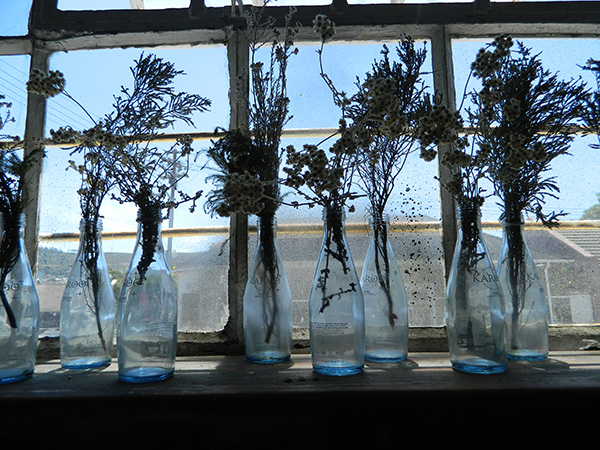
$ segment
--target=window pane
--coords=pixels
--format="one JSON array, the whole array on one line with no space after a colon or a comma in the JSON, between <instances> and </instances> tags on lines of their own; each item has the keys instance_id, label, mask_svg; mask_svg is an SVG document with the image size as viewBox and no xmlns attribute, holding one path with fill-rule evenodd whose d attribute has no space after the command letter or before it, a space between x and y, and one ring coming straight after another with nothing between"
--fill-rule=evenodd
<instances>
[{"instance_id":1,"label":"window pane","mask_svg":"<svg viewBox=\"0 0 600 450\"><path fill-rule=\"evenodd\" d=\"M598 150L590 149L590 144L597 143L596 137L577 136L571 145L570 156L564 155L554 160L546 176L555 177L560 191L556 199L548 197L544 206L546 212L563 210L567 215L561 218L562 227L552 230L542 228L526 231L526 238L544 284L549 301L550 322L555 324L586 323L600 323L600 284L598 280L598 258L600 254L596 249L599 243L598 224L589 222L584 228L578 223L585 211L598 203L597 195L600 191L600 184L593 172ZM577 79L581 76L591 89L595 89L596 85L592 73L581 68L589 58L598 58L600 54L600 41L584 39L541 39L517 39L531 50L532 55L540 54L543 68L558 74L561 80ZM478 50L491 40L457 41L452 45L453 53L457 100L460 105L470 66ZM484 222L490 223L485 237L493 258L497 258L501 240L501 230L497 225L501 211L494 196L487 199L482 210ZM484 186L491 192L490 184Z\"/></svg>"},{"instance_id":2,"label":"window pane","mask_svg":"<svg viewBox=\"0 0 600 450\"><path fill-rule=\"evenodd\" d=\"M179 287L180 303L180 326L183 330L208 331L221 330L227 317L227 268L228 248L224 245L228 221L207 217L201 205L192 213L187 205L180 206L163 225L165 232L164 243ZM95 121L112 111L113 95L119 94L121 85L131 87L130 68L141 53L140 49L84 51L53 55L50 68L61 70L65 75L67 92L84 105ZM196 128L183 124L165 132L213 131L217 126L227 126L229 118L228 79L225 47L213 48L146 50L172 63L186 74L175 79L175 90L198 94L212 99L211 111L194 116ZM69 159L77 159L77 155L70 155L68 150L49 147L44 165L41 205L40 233L46 234L78 231L80 212L77 191L80 185L79 175L74 170L67 170ZM47 320L45 326L57 326L60 297L78 245L76 241L43 240L41 244L39 273L42 304ZM47 130L71 124L75 129L85 129L94 123L80 108L62 94L48 101ZM122 205L111 199L105 199L102 209L104 231L108 233L115 231L136 233L136 207L131 204ZM117 294L136 240L103 238L104 248ZM177 187L187 192L206 191L205 172L200 171L205 162L201 157L192 161L188 176ZM222 226L218 234L190 232L169 237L168 228L192 228ZM196 140L193 145L197 152L206 147L207 141ZM166 149L171 148L172 141L155 144Z\"/></svg>"},{"instance_id":3,"label":"window pane","mask_svg":"<svg viewBox=\"0 0 600 450\"><path fill-rule=\"evenodd\" d=\"M441 250L439 188L433 177L437 171L437 165L425 162L415 153L410 156L403 171L404 175L398 178L395 191L388 205L388 210L394 231L391 240L398 263L402 271L409 301L410 317L410 326L438 326L443 324L444 272ZM298 209L282 206L278 212L279 235L284 264L292 290L295 309L294 326L306 327L308 318L307 300L322 240L322 212L319 207L313 208L302 207ZM347 235L351 252L360 276L368 243L367 215L366 202L362 199L351 203L357 207L355 212L347 214ZM311 224L313 232L299 233L285 233L286 225ZM284 140L283 145L311 143L311 140ZM290 201L297 199L292 195L285 200ZM253 239L250 244L251 250L255 244Z\"/></svg>"},{"instance_id":4,"label":"window pane","mask_svg":"<svg viewBox=\"0 0 600 450\"><path fill-rule=\"evenodd\" d=\"M6 123L0 133L4 135L17 136L23 137L25 129L26 116L27 94L25 83L28 78L30 59L29 55L20 55L16 56L0 56L0 92L5 98L1 101L11 103L10 110L10 115L14 120Z\"/></svg>"},{"instance_id":5,"label":"window pane","mask_svg":"<svg viewBox=\"0 0 600 450\"><path fill-rule=\"evenodd\" d=\"M83 0L58 0L58 9L66 11L69 10L108 10L131 9L155 9L178 8L187 8L190 4L190 0Z\"/></svg>"},{"instance_id":6,"label":"window pane","mask_svg":"<svg viewBox=\"0 0 600 450\"><path fill-rule=\"evenodd\" d=\"M410 307L409 319L411 326L438 326L443 324L444 272L441 250L439 185L434 178L437 172L437 163L426 163L416 152L411 154L396 181L395 190L387 206L391 222L398 225L391 239L398 262L402 270ZM279 238L284 263L294 299L294 326L308 327L308 315L307 301L322 240L322 212L320 208L292 208L283 206L278 212ZM321 45L300 45L298 54L290 57L288 73L288 94L290 98L290 111L293 117L288 124L288 129L323 128L337 128L341 112L333 103L332 94L321 77L317 52ZM356 91L356 77L362 79L372 68L373 61L381 57L382 43L347 44L334 42L325 46L323 54L324 69L338 90L351 95ZM368 243L367 202L364 198L352 202L357 212L347 214L347 235L351 252L360 276ZM292 144L299 149L305 144L319 144L323 137L284 139L282 147ZM285 233L286 225L310 223L312 232L302 233ZM426 85L431 86L431 62L428 56L422 69ZM389 42L390 59L396 60L395 47L397 42ZM302 199L289 193L288 202ZM334 140L322 143L321 148L327 149ZM420 49L422 41L416 44Z\"/></svg>"},{"instance_id":7,"label":"window pane","mask_svg":"<svg viewBox=\"0 0 600 450\"><path fill-rule=\"evenodd\" d=\"M290 98L290 113L292 117L286 127L291 129L304 128L338 128L341 110L334 104L332 93L323 79L320 75L319 57L317 52L320 48L320 44L307 44L301 43L297 45L299 50L297 54L290 56L288 70L288 94ZM335 39L324 46L322 57L324 71L331 80L338 91L343 92L350 96L357 91L356 83L358 77L363 81L366 73L371 71L373 62L382 58L381 52L384 44L390 49L390 60L395 61L397 57L395 50L398 42L360 43L350 43L335 42ZM432 86L430 44L426 41L419 39L415 43L415 48L420 50L424 48L428 53L422 69L425 86Z\"/></svg>"},{"instance_id":8,"label":"window pane","mask_svg":"<svg viewBox=\"0 0 600 450\"><path fill-rule=\"evenodd\" d=\"M298 44L298 54L290 56L288 72L288 94L290 98L290 112L292 119L287 123L287 128L335 128L339 127L340 109L334 104L332 93L320 75L319 57L316 51L320 49L320 45ZM323 53L323 69L330 78L338 91L343 91L350 95L356 91L355 83L357 76L363 78L366 72L370 70L374 58L380 57L381 44L340 44L333 42L324 46Z\"/></svg>"},{"instance_id":9,"label":"window pane","mask_svg":"<svg viewBox=\"0 0 600 450\"><path fill-rule=\"evenodd\" d=\"M348 0L348 4L388 4L417 3L471 3L473 0L386 0Z\"/></svg>"},{"instance_id":10,"label":"window pane","mask_svg":"<svg viewBox=\"0 0 600 450\"><path fill-rule=\"evenodd\" d=\"M212 104L208 112L199 113L193 117L195 128L181 123L174 129L166 129L166 133L177 132L212 131L218 126L227 126L229 121L228 73L225 47L212 47L208 48L178 49L120 49L81 51L54 54L51 59L51 69L58 70L64 73L66 80L66 92L81 103L95 120L112 111L113 96L120 94L121 86L131 87L132 79L129 69L142 54L152 54L174 64L176 70L182 70L184 74L175 78L175 90L198 94L211 100ZM92 122L84 111L62 94L49 100L46 130L68 125L78 129L92 126Z\"/></svg>"},{"instance_id":11,"label":"window pane","mask_svg":"<svg viewBox=\"0 0 600 450\"><path fill-rule=\"evenodd\" d=\"M271 0L269 7L291 6L312 5L324 5L332 3L330 0ZM205 0L205 5L208 7L215 7L232 6L232 1L230 0ZM258 0L252 0L252 2L248 1L244 1L244 8L250 8L252 4L257 6L263 3ZM235 4L237 5L237 1Z\"/></svg>"},{"instance_id":12,"label":"window pane","mask_svg":"<svg viewBox=\"0 0 600 450\"><path fill-rule=\"evenodd\" d=\"M2 14L0 14L0 36L22 36L28 34L28 23L32 0L3 0L2 5Z\"/></svg>"}]
</instances>

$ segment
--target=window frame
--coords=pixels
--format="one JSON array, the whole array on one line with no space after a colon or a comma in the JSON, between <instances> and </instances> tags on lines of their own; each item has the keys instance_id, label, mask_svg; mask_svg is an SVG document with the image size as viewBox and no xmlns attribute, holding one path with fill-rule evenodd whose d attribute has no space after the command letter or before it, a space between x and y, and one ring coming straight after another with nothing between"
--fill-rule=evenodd
<instances>
[{"instance_id":1,"label":"window frame","mask_svg":"<svg viewBox=\"0 0 600 450\"><path fill-rule=\"evenodd\" d=\"M430 41L433 71L434 89L450 109L455 108L455 95L452 53L452 40L462 38L491 38L500 33L508 33L515 37L599 38L600 34L600 2L591 1L523 2L495 2L476 0L470 3L435 3L413 4L408 3L349 5L346 0L333 0L331 4L318 6L298 6L294 19L305 24L297 38L297 42L316 42L310 25L315 14L326 14L336 22L336 40L344 42L396 40L401 32ZM57 8L58 0L33 0L29 21L29 33L25 36L0 37L0 55L29 54L31 69L47 70L50 56L55 52L101 48L203 45L226 45L230 77L230 92L236 92L235 80L246 73L249 57L248 43L242 31L246 22L239 6L205 7L203 0L191 0L189 8L159 10L79 11L62 11ZM224 331L212 333L187 333L182 337L188 352L197 353L214 348L216 344L240 345L243 339L242 318L242 299L248 271L248 217L235 213L229 222L230 250L228 299L230 316ZM42 165L40 160L28 176L27 184L32 201L27 207L26 247L34 270L37 266L37 250L39 238L39 201ZM442 252L447 276L456 237L455 201L441 189L441 216ZM28 94L25 138L43 138L47 103L37 95ZM246 111L230 94L230 129L246 122ZM269 13L281 24L289 6L270 6ZM286 130L285 136L299 136L326 130ZM439 166L438 171L442 182L449 176L446 168ZM298 342L308 345L308 336L296 336ZM440 153L448 150L441 145Z\"/></svg>"}]
</instances>

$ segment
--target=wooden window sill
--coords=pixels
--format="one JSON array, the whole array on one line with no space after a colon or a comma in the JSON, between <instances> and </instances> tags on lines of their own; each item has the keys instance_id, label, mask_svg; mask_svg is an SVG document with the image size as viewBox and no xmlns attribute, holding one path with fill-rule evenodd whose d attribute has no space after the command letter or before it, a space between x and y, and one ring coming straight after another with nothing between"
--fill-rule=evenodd
<instances>
[{"instance_id":1,"label":"wooden window sill","mask_svg":"<svg viewBox=\"0 0 600 450\"><path fill-rule=\"evenodd\" d=\"M510 361L507 372L496 375L470 375L451 370L447 353L411 353L407 361L395 365L368 364L362 374L346 377L328 377L313 373L309 354L294 354L290 362L272 366L251 364L242 356L179 357L173 378L156 383L130 384L118 381L116 361L103 370L73 372L61 368L58 360L38 364L32 378L22 382L0 386L0 401L2 405L3 428L16 427L23 423L40 431L84 436L103 430L138 443L156 438L155 431L172 432L177 439L198 439L198 443L242 444L260 438L255 434L268 433L267 442L293 438L290 445L333 442L337 445L362 443L386 449L386 443L396 442L406 433L435 431L435 436L476 432L472 427L479 423L491 432L494 427L507 427L513 419L518 423L517 435L535 426L579 426L586 433L586 410L600 399L600 351L552 352L546 361L531 363ZM370 427L373 433L368 439L365 434Z\"/></svg>"}]
</instances>

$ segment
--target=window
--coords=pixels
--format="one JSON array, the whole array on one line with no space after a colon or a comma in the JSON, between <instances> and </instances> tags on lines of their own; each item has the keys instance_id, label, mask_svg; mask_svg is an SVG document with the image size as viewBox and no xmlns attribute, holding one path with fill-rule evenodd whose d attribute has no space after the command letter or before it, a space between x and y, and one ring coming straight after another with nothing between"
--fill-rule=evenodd
<instances>
[{"instance_id":1,"label":"window","mask_svg":"<svg viewBox=\"0 0 600 450\"><path fill-rule=\"evenodd\" d=\"M4 96L4 102L8 102L11 104L10 111L12 121L5 124L1 134L23 137L25 129L27 102L25 90L25 82L27 78L29 70L29 56L25 55L15 55L13 56L0 56L0 79L2 83L2 91L0 94Z\"/></svg>"},{"instance_id":2,"label":"window","mask_svg":"<svg viewBox=\"0 0 600 450\"><path fill-rule=\"evenodd\" d=\"M31 66L61 70L65 75L69 94L81 101L95 119L110 111L113 95L130 80L128 69L141 52L157 53L186 73L176 88L211 98L211 111L198 116L195 129L183 127L168 131L174 140L178 133L196 133L196 148L206 148L215 127L228 128L234 82L236 53L246 51L236 43L234 26L243 23L229 1L205 0L206 12L198 11L196 1L118 0L92 2L37 0L10 3L17 21L8 23L0 19L0 90L13 103L11 133L23 135L28 111L24 84ZM468 68L478 49L499 32L513 33L535 52L541 51L544 66L565 78L581 76L594 88L593 76L580 68L591 57L600 58L599 26L596 2L575 2L568 19L550 19L545 2L536 2L540 8L523 10L523 3L492 2L493 13L471 14L480 3L348 1L348 8L335 14L339 36L324 49L324 68L338 88L352 92L356 78L368 71L384 43L393 46L401 33L407 32L428 49L425 80L430 89L448 95L453 92L460 105ZM200 207L193 215L183 206L163 224L165 242L180 290L180 331L193 341L200 335L208 334L210 342L236 341L241 329L239 310L246 266L255 248L254 220L250 218L247 237L241 221L210 217ZM571 154L552 167L561 189L560 198L549 200L547 207L568 212L561 229L549 231L531 225L527 236L549 295L551 323L559 325L600 323L598 221L582 219L586 211L597 205L600 186L589 172L595 165L597 151L589 148L595 137L577 136ZM453 219L436 179L438 167L412 154L401 174L390 210L395 254L404 271L409 303L411 328L444 326L445 256L454 239ZM66 169L70 155L60 148L49 148L43 166L39 203L30 207L41 212L27 240L31 246L40 237L38 256L34 258L42 301L43 325L51 330L58 326L58 307L64 281L77 248L78 208L76 193L79 178ZM317 0L279 1L273 6L273 14L281 19L289 4L299 5L296 18L305 25L296 42L300 52L291 58L288 73L288 91L292 118L286 126L281 146L320 142L338 124L339 114L319 73L317 46L310 25L316 11L329 14L330 2ZM307 339L307 297L321 240L321 210L282 208L278 217L279 240L294 299L296 338ZM115 281L116 291L133 247L135 209L108 201L104 208L104 247ZM60 96L46 102L45 133L64 124L79 128L91 125L90 119L73 103ZM359 272L366 249L365 205L358 201L356 212L348 216L348 239ZM491 198L483 208L486 238L494 256L501 240L497 207ZM206 161L199 157L183 187L208 191ZM169 8L181 11L158 30L152 29L157 10ZM127 23L118 22L108 31L105 21L94 21L95 9L103 16L127 12ZM31 4L34 8L30 32L46 46L35 48L25 26ZM85 33L72 22L75 12L85 10L88 18ZM454 72L448 73L450 55Z\"/></svg>"},{"instance_id":3,"label":"window","mask_svg":"<svg viewBox=\"0 0 600 450\"><path fill-rule=\"evenodd\" d=\"M28 30L28 23L29 13L32 4L32 0L7 0L3 5L3 13L0 17L0 36L23 36L27 34Z\"/></svg>"},{"instance_id":4,"label":"window","mask_svg":"<svg viewBox=\"0 0 600 450\"><path fill-rule=\"evenodd\" d=\"M228 123L228 81L225 46L207 48L99 50L52 54L50 69L63 71L67 82L67 92L86 108L87 113L63 94L49 100L46 132L68 124L76 129L89 128L106 114L112 112L113 95L118 95L122 86L130 89L131 81L129 69L143 52L151 52L175 65L176 69L185 72L175 80L175 90L198 93L212 99L211 111L193 117L196 128L184 124L165 131L171 133L212 132L217 126ZM223 328L227 314L226 281L227 267L226 254L221 254L219 245L223 240L223 234L191 232L184 237L165 234L165 245L181 295L180 329L188 331L217 331ZM78 198L79 175L74 170L67 170L70 159L76 159L68 149L50 148L47 152L42 176L40 234L45 235L68 232L78 233L80 216ZM50 239L41 241L38 268L38 288L41 300L42 327L57 328L63 286L70 272L70 263L77 250L78 242ZM106 233L129 231L129 238L115 240L105 236L103 244L117 295L126 271L134 244L136 210L133 205L122 205L107 198L103 204L103 229ZM211 218L204 214L201 207L193 214L183 205L170 213L169 220L162 225L166 229L181 229L217 226L226 227L226 221ZM207 161L200 155L194 162L187 179L177 187L193 192L210 188L205 181L206 173L201 169ZM210 87L203 93L197 91L198 86ZM206 145L206 141L200 140L197 146Z\"/></svg>"},{"instance_id":5,"label":"window","mask_svg":"<svg viewBox=\"0 0 600 450\"><path fill-rule=\"evenodd\" d=\"M190 0L94 0L89 0L82 2L75 0L58 0L58 9L66 11L79 10L108 10L131 9L148 9L185 8L189 7Z\"/></svg>"},{"instance_id":6,"label":"window","mask_svg":"<svg viewBox=\"0 0 600 450\"><path fill-rule=\"evenodd\" d=\"M598 295L598 254L593 254L596 243L596 224L587 221L584 226L581 221L584 212L597 202L597 191L600 186L588 172L596 157L597 150L590 148L596 137L579 135L575 138L570 148L570 156L559 157L552 165L552 171L546 175L555 177L560 190L556 198L548 198L545 205L549 211L562 211L567 215L561 218L561 226L557 229L549 230L532 222L535 218L529 218L530 223L526 236L540 275L543 281L549 304L550 323L557 325L597 323L600 319L598 306L600 302ZM558 72L561 78L566 80L582 77L591 88L596 86L591 72L582 69L588 59L600 53L600 43L594 39L566 39L526 38L519 40L535 54L540 54L544 68L554 73ZM478 50L486 42L482 40L455 40L452 45L458 107L461 102L467 75L465 61L473 61ZM482 219L486 225L486 241L493 256L496 260L501 242L501 229L498 225L500 211L492 196L482 207Z\"/></svg>"}]
</instances>

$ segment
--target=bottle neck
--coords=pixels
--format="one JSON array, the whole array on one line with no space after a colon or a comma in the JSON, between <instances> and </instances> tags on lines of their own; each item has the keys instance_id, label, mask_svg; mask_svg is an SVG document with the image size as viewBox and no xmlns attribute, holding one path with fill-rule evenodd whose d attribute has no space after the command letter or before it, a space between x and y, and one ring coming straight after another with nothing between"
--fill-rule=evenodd
<instances>
[{"instance_id":1,"label":"bottle neck","mask_svg":"<svg viewBox=\"0 0 600 450\"><path fill-rule=\"evenodd\" d=\"M380 232L384 231L385 232L389 232L389 225L390 221L389 216L390 215L384 214L378 217L376 216L371 216L369 219L369 227L372 232L376 230Z\"/></svg>"},{"instance_id":2,"label":"bottle neck","mask_svg":"<svg viewBox=\"0 0 600 450\"><path fill-rule=\"evenodd\" d=\"M162 217L160 208L154 206L144 209L139 209L137 217L138 228L137 229L137 242L141 244L149 245L149 241L155 241L155 249L162 245Z\"/></svg>"},{"instance_id":3,"label":"bottle neck","mask_svg":"<svg viewBox=\"0 0 600 450\"><path fill-rule=\"evenodd\" d=\"M467 205L458 205L456 211L456 215L460 228L463 228L464 226L471 227L475 226L480 227L481 225L481 210L479 206Z\"/></svg>"},{"instance_id":4,"label":"bottle neck","mask_svg":"<svg viewBox=\"0 0 600 450\"><path fill-rule=\"evenodd\" d=\"M102 219L81 218L79 227L80 233L80 239L84 239L87 236L93 236L97 239L101 239L102 227Z\"/></svg>"},{"instance_id":5,"label":"bottle neck","mask_svg":"<svg viewBox=\"0 0 600 450\"><path fill-rule=\"evenodd\" d=\"M257 230L259 234L268 232L274 235L277 229L277 221L275 217L260 217L260 215L257 219Z\"/></svg>"},{"instance_id":6,"label":"bottle neck","mask_svg":"<svg viewBox=\"0 0 600 450\"><path fill-rule=\"evenodd\" d=\"M154 204L138 208L137 215L137 222L146 221L157 221L162 222L163 218L162 215L162 211L159 205Z\"/></svg>"},{"instance_id":7,"label":"bottle neck","mask_svg":"<svg viewBox=\"0 0 600 450\"><path fill-rule=\"evenodd\" d=\"M26 218L25 214L21 213L20 213L18 217L17 226L17 231L19 235L19 238L23 238L26 224ZM0 237L8 227L6 226L5 225L4 215L0 213Z\"/></svg>"},{"instance_id":8,"label":"bottle neck","mask_svg":"<svg viewBox=\"0 0 600 450\"><path fill-rule=\"evenodd\" d=\"M327 207L323 209L323 218L324 224L326 228L330 228L334 226L344 228L346 216L345 215L345 211L343 207Z\"/></svg>"},{"instance_id":9,"label":"bottle neck","mask_svg":"<svg viewBox=\"0 0 600 450\"><path fill-rule=\"evenodd\" d=\"M524 217L522 213L515 215L510 216L512 217L504 217L502 221L502 226L504 229L517 227L518 228L523 228L524 224Z\"/></svg>"}]
</instances>

